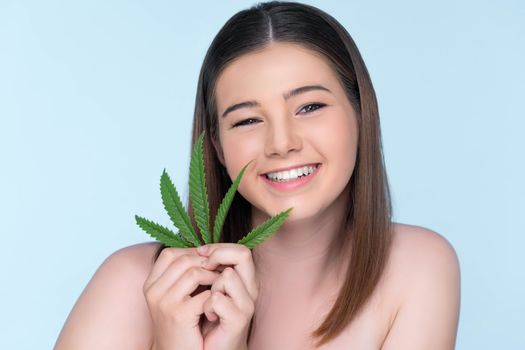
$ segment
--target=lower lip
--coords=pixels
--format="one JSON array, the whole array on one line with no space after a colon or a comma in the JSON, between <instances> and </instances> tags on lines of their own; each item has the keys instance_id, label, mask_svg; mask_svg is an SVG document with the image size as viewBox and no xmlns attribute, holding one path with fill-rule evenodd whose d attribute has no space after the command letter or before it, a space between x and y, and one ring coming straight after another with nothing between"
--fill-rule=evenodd
<instances>
[{"instance_id":1,"label":"lower lip","mask_svg":"<svg viewBox=\"0 0 525 350\"><path fill-rule=\"evenodd\" d=\"M294 180L283 182L279 182L273 181L269 179L264 175L260 175L265 182L274 188L281 190L292 190L303 186L310 182L316 175L321 167L320 163L314 170L314 172L306 176L301 177Z\"/></svg>"}]
</instances>

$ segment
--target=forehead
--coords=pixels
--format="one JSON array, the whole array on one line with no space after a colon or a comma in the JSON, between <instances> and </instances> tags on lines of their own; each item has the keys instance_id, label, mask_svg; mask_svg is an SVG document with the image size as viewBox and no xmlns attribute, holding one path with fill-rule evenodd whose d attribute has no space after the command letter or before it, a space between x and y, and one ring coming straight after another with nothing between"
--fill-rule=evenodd
<instances>
[{"instance_id":1,"label":"forehead","mask_svg":"<svg viewBox=\"0 0 525 350\"><path fill-rule=\"evenodd\" d=\"M303 85L314 84L322 84L334 91L338 83L337 76L325 58L316 52L297 44L289 43L273 43L261 50L243 55L226 66L219 76L216 85L217 106L220 112L228 104L246 99L261 99L281 96L283 92Z\"/></svg>"}]
</instances>

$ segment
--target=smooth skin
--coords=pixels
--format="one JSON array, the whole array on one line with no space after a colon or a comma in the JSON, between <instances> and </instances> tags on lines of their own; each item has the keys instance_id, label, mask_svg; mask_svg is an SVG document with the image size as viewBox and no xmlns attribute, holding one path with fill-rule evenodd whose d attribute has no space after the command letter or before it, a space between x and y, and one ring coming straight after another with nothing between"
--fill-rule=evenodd
<instances>
[{"instance_id":1,"label":"smooth skin","mask_svg":"<svg viewBox=\"0 0 525 350\"><path fill-rule=\"evenodd\" d=\"M206 317L203 333L205 338L204 349L247 349L247 338L250 322L255 310L255 305L258 295L258 286L251 250L240 244L220 243L200 247L197 252L202 256L207 257L207 261L204 266L207 269L213 271L220 267L228 266L222 270L219 278L212 284L211 295L204 304L204 310Z\"/></svg>"},{"instance_id":2,"label":"smooth skin","mask_svg":"<svg viewBox=\"0 0 525 350\"><path fill-rule=\"evenodd\" d=\"M251 251L240 245L231 243L209 244L207 252L199 252L194 248L166 248L155 263L151 260L158 243L144 243L121 249L107 258L94 275L72 310L57 341L55 349L163 349L219 350L315 349L309 335L320 323L330 308L341 285L350 253L338 251L331 245L346 209L342 194L354 170L358 141L357 117L332 69L322 57L296 44L274 43L262 50L245 55L230 63L216 83L220 134L219 155L231 178L235 178L242 167L250 160L254 160L245 173L238 191L252 204L253 226L289 207L295 207L280 231ZM395 223L392 251L381 281L355 320L340 335L319 349L445 350L454 348L458 323L460 300L460 274L458 258L452 246L440 234L422 227ZM283 193L267 185L259 175L277 168L312 163L322 163L317 176L303 188ZM311 90L284 100L283 94L298 87L312 84L321 85L331 90ZM220 117L228 106L248 100L258 100L259 107L237 109L224 118ZM254 333L248 346L246 339L249 322L256 315Z\"/></svg>"},{"instance_id":3,"label":"smooth skin","mask_svg":"<svg viewBox=\"0 0 525 350\"><path fill-rule=\"evenodd\" d=\"M166 249L161 254L151 273L144 284L144 292L153 320L155 335L154 349L159 350L163 349L190 348L201 349L203 345L199 323L205 301L209 299L211 293L208 289L190 298L190 294L200 285L210 285L218 279L218 274L202 268L207 260L193 254L186 254L186 249Z\"/></svg>"}]
</instances>

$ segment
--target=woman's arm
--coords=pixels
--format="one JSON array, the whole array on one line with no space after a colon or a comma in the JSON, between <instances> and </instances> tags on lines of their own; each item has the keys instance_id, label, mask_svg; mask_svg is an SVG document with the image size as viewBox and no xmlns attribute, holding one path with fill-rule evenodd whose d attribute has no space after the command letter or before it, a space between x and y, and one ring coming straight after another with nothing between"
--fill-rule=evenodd
<instances>
[{"instance_id":1,"label":"woman's arm","mask_svg":"<svg viewBox=\"0 0 525 350\"><path fill-rule=\"evenodd\" d=\"M406 231L398 235L397 242L394 246L398 251L393 252L396 269L396 284L402 295L397 313L381 350L394 350L398 349L409 350L420 350L424 349L447 350L454 349L455 345L458 323L460 303L460 274L458 258L452 246L440 235L432 231L416 226L404 226Z\"/></svg>"},{"instance_id":2,"label":"woman's arm","mask_svg":"<svg viewBox=\"0 0 525 350\"><path fill-rule=\"evenodd\" d=\"M106 259L98 269L82 293L68 317L55 345L55 350L75 349L80 350L87 349L110 350L151 349L151 320L143 292L143 285L153 265L152 258L158 243L144 243L124 248L114 253Z\"/></svg>"}]
</instances>

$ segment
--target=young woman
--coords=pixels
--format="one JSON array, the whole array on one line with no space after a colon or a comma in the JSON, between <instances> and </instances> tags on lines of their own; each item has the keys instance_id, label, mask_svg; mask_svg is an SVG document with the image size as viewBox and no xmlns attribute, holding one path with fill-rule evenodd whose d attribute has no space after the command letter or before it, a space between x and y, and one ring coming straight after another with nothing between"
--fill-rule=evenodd
<instances>
[{"instance_id":1,"label":"young woman","mask_svg":"<svg viewBox=\"0 0 525 350\"><path fill-rule=\"evenodd\" d=\"M262 3L234 15L217 34L205 57L199 79L193 128L192 143L205 130L205 162L212 217L230 185L245 164L253 160L244 175L223 230L222 242L205 246L203 250L168 248L156 243L145 243L121 249L108 257L97 271L75 305L57 341L55 349L154 349L158 350L321 349L454 349L457 328L460 293L458 260L453 248L441 235L425 228L392 222L391 204L382 153L378 109L372 83L358 50L347 31L331 16L312 6L287 2ZM291 207L291 214L277 233L252 250L234 242L268 218Z\"/></svg>"}]
</instances>

